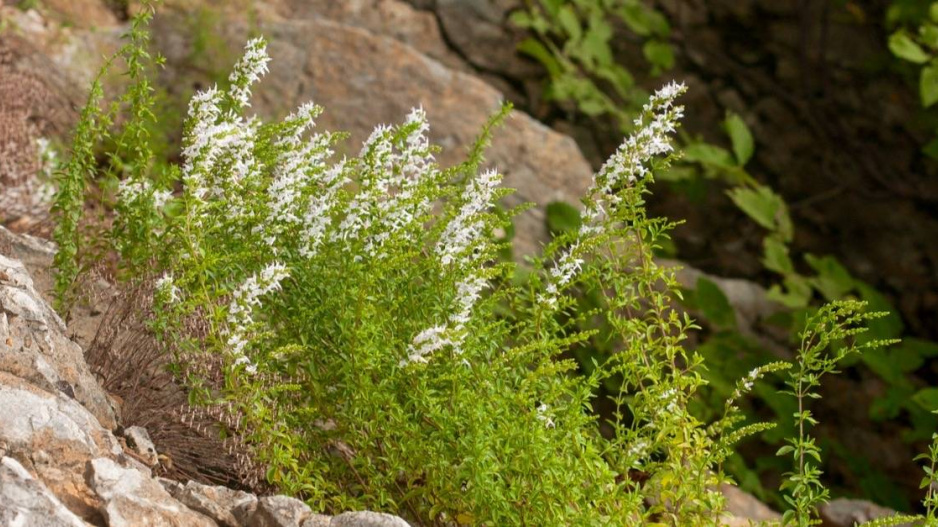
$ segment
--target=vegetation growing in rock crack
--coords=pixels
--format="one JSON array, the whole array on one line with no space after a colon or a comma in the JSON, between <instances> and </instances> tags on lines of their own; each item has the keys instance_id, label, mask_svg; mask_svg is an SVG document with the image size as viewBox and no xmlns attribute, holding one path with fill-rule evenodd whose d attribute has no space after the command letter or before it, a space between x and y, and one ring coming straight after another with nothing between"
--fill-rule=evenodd
<instances>
[{"instance_id":1,"label":"vegetation growing in rock crack","mask_svg":"<svg viewBox=\"0 0 938 527\"><path fill-rule=\"evenodd\" d=\"M792 507L781 523L809 526L826 494L811 459L821 455L806 430L814 420L806 405L819 381L848 353L889 343L854 340L879 313L867 313L861 301L836 301L807 322L797 363L766 363L739 381L718 420L704 421L689 409L706 380L704 358L682 345L695 324L674 302L681 296L672 268L660 265L653 256L674 224L645 215L645 199L656 172L666 168L675 155L671 142L684 110L677 102L686 87L671 82L650 96L620 148L595 175L578 215L578 227L558 235L524 267L501 260L498 233L509 219L495 207L506 194L499 169L482 169L484 151L493 130L511 109L507 106L490 120L463 164L445 169L436 164L426 112L416 107L398 124L377 126L356 157L337 158L333 150L344 134L315 128L323 109L308 102L280 122L245 115L253 86L265 74L269 60L264 39L251 40L230 75L227 89L209 88L192 97L185 125L181 164L154 174L148 124L157 119L144 68L147 10L136 17L123 56L131 76L120 133L107 135L115 111L99 111L100 88L93 89L65 169L58 175L58 292L67 307L85 243L80 226L84 200L91 195L114 210L106 246L86 256L93 260L106 250L118 255L119 276L137 285L151 281L154 306L150 324L195 403L225 407L236 417L223 432L252 446L271 484L325 511L366 508L398 513L420 525L718 525L723 515L723 464L739 441L772 425L745 422L738 404L764 375L791 368L789 388L798 403L798 434L780 454L795 456L785 485ZM583 374L570 356L601 329L615 350ZM613 420L602 424L592 410L599 384L613 385ZM112 136L107 174L96 179L96 147ZM926 484L934 479L935 447L927 459ZM935 522L935 497L928 491L928 522Z\"/></svg>"}]
</instances>

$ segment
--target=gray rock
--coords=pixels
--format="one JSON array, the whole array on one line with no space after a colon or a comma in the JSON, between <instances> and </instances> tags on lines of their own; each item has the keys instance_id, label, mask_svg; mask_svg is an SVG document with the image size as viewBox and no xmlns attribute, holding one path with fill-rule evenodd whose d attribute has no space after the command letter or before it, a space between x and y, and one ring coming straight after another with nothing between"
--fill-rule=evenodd
<instances>
[{"instance_id":1,"label":"gray rock","mask_svg":"<svg viewBox=\"0 0 938 527\"><path fill-rule=\"evenodd\" d=\"M739 521L739 525L746 525L741 521L764 522L777 521L781 518L780 514L771 509L750 494L732 485L725 484L720 488L726 501L726 511Z\"/></svg>"},{"instance_id":2,"label":"gray rock","mask_svg":"<svg viewBox=\"0 0 938 527\"><path fill-rule=\"evenodd\" d=\"M15 459L4 456L0 462L0 527L28 526L45 527L82 527L86 525L80 518L66 508L41 481L37 480Z\"/></svg>"},{"instance_id":3,"label":"gray rock","mask_svg":"<svg viewBox=\"0 0 938 527\"><path fill-rule=\"evenodd\" d=\"M133 426L125 429L124 434L128 447L132 448L135 454L150 467L155 466L158 462L158 454L149 434L145 428L138 426Z\"/></svg>"},{"instance_id":4,"label":"gray rock","mask_svg":"<svg viewBox=\"0 0 938 527\"><path fill-rule=\"evenodd\" d=\"M301 527L305 520L313 514L310 507L300 500L282 495L261 497L258 501L256 509L250 517L246 527Z\"/></svg>"},{"instance_id":5,"label":"gray rock","mask_svg":"<svg viewBox=\"0 0 938 527\"><path fill-rule=\"evenodd\" d=\"M73 512L86 520L96 517L101 504L100 500L88 486L82 476L87 460L100 457L120 458L122 452L119 444L112 434L101 426L92 414L77 402L63 395L46 392L6 372L0 372L0 444L5 445L6 454L15 458L25 466Z\"/></svg>"},{"instance_id":6,"label":"gray rock","mask_svg":"<svg viewBox=\"0 0 938 527\"><path fill-rule=\"evenodd\" d=\"M399 517L390 514L367 511L361 511L357 512L346 512L333 517L329 525L331 527L410 527L408 523Z\"/></svg>"},{"instance_id":7,"label":"gray rock","mask_svg":"<svg viewBox=\"0 0 938 527\"><path fill-rule=\"evenodd\" d=\"M89 485L103 501L103 512L110 527L130 527L153 526L180 527L184 526L203 527L215 526L217 524L205 516L189 509L170 495L157 480L149 478L137 470L122 467L111 459L99 458L89 462L86 471L86 478Z\"/></svg>"},{"instance_id":8,"label":"gray rock","mask_svg":"<svg viewBox=\"0 0 938 527\"><path fill-rule=\"evenodd\" d=\"M256 510L257 497L251 494L221 486L208 486L190 480L184 485L178 482L161 478L160 482L173 497L191 509L212 519L221 525L228 527L240 527L242 523L238 516L244 516L244 512Z\"/></svg>"},{"instance_id":9,"label":"gray rock","mask_svg":"<svg viewBox=\"0 0 938 527\"><path fill-rule=\"evenodd\" d=\"M82 349L67 337L65 324L46 302L42 299L23 263L0 254L0 371L7 372L51 393L61 393L74 398L87 408L103 426L110 429L116 426L116 416L109 398L97 383L84 359Z\"/></svg>"},{"instance_id":10,"label":"gray rock","mask_svg":"<svg viewBox=\"0 0 938 527\"><path fill-rule=\"evenodd\" d=\"M867 501L842 498L839 498L820 506L818 512L825 526L838 527L850 527L870 521L895 515L896 511L875 504ZM903 524L903 526L911 526L911 524Z\"/></svg>"},{"instance_id":11,"label":"gray rock","mask_svg":"<svg viewBox=\"0 0 938 527\"><path fill-rule=\"evenodd\" d=\"M332 517L326 515L318 514L314 513L304 521L301 527L330 527Z\"/></svg>"}]
</instances>

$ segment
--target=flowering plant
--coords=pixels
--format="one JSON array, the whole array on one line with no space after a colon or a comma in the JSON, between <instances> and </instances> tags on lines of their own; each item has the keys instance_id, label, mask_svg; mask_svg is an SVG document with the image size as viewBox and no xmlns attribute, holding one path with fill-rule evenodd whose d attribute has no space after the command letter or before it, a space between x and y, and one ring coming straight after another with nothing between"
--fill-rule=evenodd
<instances>
[{"instance_id":1,"label":"flowering plant","mask_svg":"<svg viewBox=\"0 0 938 527\"><path fill-rule=\"evenodd\" d=\"M718 525L723 514L721 465L737 441L770 425L742 425L737 403L759 378L789 365L767 364L740 381L720 420L708 424L695 417L688 406L703 383L701 358L681 345L694 322L673 307L679 292L672 268L659 266L652 256L673 224L645 216L644 199L656 170L666 167L673 154L671 140L684 110L675 102L686 88L672 82L653 94L634 123L634 131L596 175L583 201L579 228L557 236L523 268L502 260L495 233L509 220L495 208L508 192L497 169L482 169L482 156L493 129L511 110L507 106L486 125L466 161L449 169L437 165L426 113L417 107L399 124L378 126L355 157L336 158L333 148L344 135L315 129L322 108L309 103L278 123L244 116L253 84L268 71L265 41L250 41L224 88L209 88L191 99L184 134L181 163L155 179L149 174L146 120L153 117L146 82L137 70L128 100L132 113L118 144L132 156L117 188L110 239L127 278L152 284L155 310L152 326L184 375L192 400L226 407L238 416L224 431L253 445L271 483L325 511L364 507L396 512L421 525ZM74 200L92 163L96 112L85 110L70 164L60 175L59 211L80 210ZM580 375L570 355L600 328L615 341L613 354ZM609 401L596 399L596 387L613 379L616 388ZM611 405L610 422L599 423L593 405ZM63 241L78 231L77 215L59 231ZM60 287L67 288L76 271L62 265ZM584 291L600 298L599 308L583 308Z\"/></svg>"}]
</instances>

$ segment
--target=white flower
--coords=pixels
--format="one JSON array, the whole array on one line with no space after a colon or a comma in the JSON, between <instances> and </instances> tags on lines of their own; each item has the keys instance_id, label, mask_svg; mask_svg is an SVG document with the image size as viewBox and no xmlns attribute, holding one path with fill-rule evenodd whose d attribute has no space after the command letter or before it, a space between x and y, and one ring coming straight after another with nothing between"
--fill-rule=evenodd
<instances>
[{"instance_id":1,"label":"white flower","mask_svg":"<svg viewBox=\"0 0 938 527\"><path fill-rule=\"evenodd\" d=\"M543 421L546 428L554 428L555 424L551 417L548 414L549 406L542 402L537 408L537 416L538 420Z\"/></svg>"},{"instance_id":2,"label":"white flower","mask_svg":"<svg viewBox=\"0 0 938 527\"><path fill-rule=\"evenodd\" d=\"M171 273L166 273L155 282L155 290L159 298L168 303L176 303L179 298L180 292L178 288L174 283L173 277Z\"/></svg>"},{"instance_id":3,"label":"white flower","mask_svg":"<svg viewBox=\"0 0 938 527\"><path fill-rule=\"evenodd\" d=\"M602 234L606 229L605 223L609 210L613 210L620 198L616 193L621 186L633 183L650 172L650 163L655 156L673 152L670 135L674 133L678 120L683 116L683 108L674 104L675 99L686 90L684 84L671 82L657 91L643 107L644 115L635 120L637 131L625 139L618 149L594 176L588 195L590 199L581 215L581 225L576 243L562 252L555 266L549 270L544 293L539 295L539 301L548 308L556 308L558 296L565 286L571 283L580 270L583 260L575 256L580 240Z\"/></svg>"},{"instance_id":4,"label":"white flower","mask_svg":"<svg viewBox=\"0 0 938 527\"><path fill-rule=\"evenodd\" d=\"M448 329L446 326L434 326L423 331L416 336L414 338L408 349L408 357L400 362L401 367L411 363L424 363L428 362L427 356L435 351L454 344L454 342L447 337Z\"/></svg>"},{"instance_id":5,"label":"white flower","mask_svg":"<svg viewBox=\"0 0 938 527\"><path fill-rule=\"evenodd\" d=\"M242 107L250 105L249 101L251 94L251 85L260 79L268 70L267 65L270 59L266 51L266 41L261 37L250 40L245 47L245 52L243 56L234 67L229 77L231 97Z\"/></svg>"},{"instance_id":6,"label":"white flower","mask_svg":"<svg viewBox=\"0 0 938 527\"><path fill-rule=\"evenodd\" d=\"M444 266L449 266L465 254L467 250L477 243L483 235L483 225L478 216L491 207L496 189L501 182L502 177L496 170L489 170L482 173L470 182L464 194L464 202L456 216L448 223L437 244L436 250L441 262Z\"/></svg>"}]
</instances>

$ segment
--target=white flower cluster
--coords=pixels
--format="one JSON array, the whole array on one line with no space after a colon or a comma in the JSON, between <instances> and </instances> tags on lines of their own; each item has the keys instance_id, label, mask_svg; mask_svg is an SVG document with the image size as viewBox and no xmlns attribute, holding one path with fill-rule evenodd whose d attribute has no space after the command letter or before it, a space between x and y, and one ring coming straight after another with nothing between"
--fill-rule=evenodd
<instances>
[{"instance_id":1,"label":"white flower cluster","mask_svg":"<svg viewBox=\"0 0 938 527\"><path fill-rule=\"evenodd\" d=\"M488 283L481 273L483 264L475 257L466 257L466 252L481 243L485 243L484 228L480 215L492 206L496 189L502 180L498 171L490 170L483 172L467 184L460 209L443 231L436 247L436 252L444 269L449 268L457 261L470 266L467 273L457 284L456 308L449 318L448 324L435 326L423 331L414 338L408 350L408 357L401 361L402 365L418 362L427 362L429 354L448 346L460 355L465 335L465 327L471 317L472 310Z\"/></svg>"},{"instance_id":2,"label":"white flower cluster","mask_svg":"<svg viewBox=\"0 0 938 527\"><path fill-rule=\"evenodd\" d=\"M229 304L227 318L229 336L227 342L231 354L236 357L235 364L246 364L249 372L253 373L257 369L246 356L244 351L249 341L247 337L253 322L253 310L260 305L260 297L279 289L281 281L289 275L286 268L283 264L275 263L267 266L259 273L255 273L246 279L232 295L232 299Z\"/></svg>"},{"instance_id":3,"label":"white flower cluster","mask_svg":"<svg viewBox=\"0 0 938 527\"><path fill-rule=\"evenodd\" d=\"M159 210L163 208L172 197L172 193L167 190L154 190L149 180L143 179L138 180L121 180L118 187L118 198L121 202L129 204L137 201L141 199L148 199L152 198L154 207Z\"/></svg>"},{"instance_id":4,"label":"white flower cluster","mask_svg":"<svg viewBox=\"0 0 938 527\"><path fill-rule=\"evenodd\" d=\"M362 188L349 205L346 215L335 234L336 239L349 240L359 239L366 232L365 251L372 256L380 256L381 247L395 234L410 225L429 210L432 205L428 198L418 198L417 192L423 182L437 177L439 173L428 138L429 126L425 111L421 108L414 108L400 127L378 126L364 143L360 157L363 161L360 167L363 173Z\"/></svg>"},{"instance_id":5,"label":"white flower cluster","mask_svg":"<svg viewBox=\"0 0 938 527\"><path fill-rule=\"evenodd\" d=\"M502 180L502 176L495 170L489 170L483 172L469 184L464 198L465 202L456 216L447 225L436 247L441 262L445 268L458 260L481 238L483 227L479 215L491 206L495 192Z\"/></svg>"},{"instance_id":6,"label":"white flower cluster","mask_svg":"<svg viewBox=\"0 0 938 527\"><path fill-rule=\"evenodd\" d=\"M250 106L251 85L269 70L267 66L270 59L266 51L266 41L259 37L249 41L245 48L245 54L234 67L229 77L231 87L230 95L241 107Z\"/></svg>"},{"instance_id":7,"label":"white flower cluster","mask_svg":"<svg viewBox=\"0 0 938 527\"><path fill-rule=\"evenodd\" d=\"M621 186L630 184L647 175L650 170L649 165L654 157L673 152L670 138L683 114L683 107L674 105L675 99L687 90L684 84L671 82L657 91L643 107L643 116L635 120L637 131L625 139L614 154L594 176L592 184L588 192L589 200L581 215L582 221L578 235L579 239L602 234L605 230L605 222L608 208L615 207L619 200L616 192ZM562 252L555 267L550 270L545 293L538 296L541 303L551 308L557 305L558 295L573 279L579 271L583 260L576 257L578 242Z\"/></svg>"},{"instance_id":8,"label":"white flower cluster","mask_svg":"<svg viewBox=\"0 0 938 527\"><path fill-rule=\"evenodd\" d=\"M174 284L174 279L171 273L166 273L155 282L155 290L157 299L170 304L178 302L180 295L180 289Z\"/></svg>"},{"instance_id":9,"label":"white flower cluster","mask_svg":"<svg viewBox=\"0 0 938 527\"><path fill-rule=\"evenodd\" d=\"M602 231L602 221L605 215L604 203L613 206L617 203L616 189L623 185L631 184L649 174L649 164L653 158L673 151L670 135L674 133L678 122L683 116L683 107L674 105L675 99L686 91L686 86L682 83L671 82L655 92L644 106L642 115L634 121L637 131L629 136L606 162L594 177L593 183L588 193L591 199L583 214L583 234L597 234Z\"/></svg>"},{"instance_id":10,"label":"white flower cluster","mask_svg":"<svg viewBox=\"0 0 938 527\"><path fill-rule=\"evenodd\" d=\"M546 403L541 403L537 408L537 419L543 422L546 428L554 428L555 424L553 420L549 414L549 407Z\"/></svg>"},{"instance_id":11,"label":"white flower cluster","mask_svg":"<svg viewBox=\"0 0 938 527\"><path fill-rule=\"evenodd\" d=\"M764 374L763 370L760 368L755 368L748 373L744 378L739 381L736 388L727 403L727 404L731 404L741 398L745 394L752 390L755 382L761 378Z\"/></svg>"},{"instance_id":12,"label":"white flower cluster","mask_svg":"<svg viewBox=\"0 0 938 527\"><path fill-rule=\"evenodd\" d=\"M315 118L321 114L323 108L307 102L285 120L293 127L292 131L277 143L283 149L274 168L274 179L267 189L269 210L266 221L255 229L265 232L265 241L270 247L274 245L286 226L298 226L303 228L306 241L300 251L310 257L328 223L323 221L328 218L328 206L338 188L346 179L335 176L343 171L343 166L328 168L326 162L334 153L331 147L334 135L326 133L314 135L303 143L301 138L305 132L315 126ZM319 195L313 198L305 213L300 212L304 205L304 191L312 184L316 185Z\"/></svg>"},{"instance_id":13,"label":"white flower cluster","mask_svg":"<svg viewBox=\"0 0 938 527\"><path fill-rule=\"evenodd\" d=\"M184 160L182 175L188 195L200 202L207 195L220 198L227 208L226 215L237 218L247 214L243 184L259 174L260 166L254 155L254 147L258 124L255 119L245 119L233 112L223 112L222 107L225 94L213 87L194 95L190 102L187 123L187 131L182 152ZM235 67L230 79L232 85L226 95L240 107L248 106L250 94L250 86L266 72L269 60L264 39L254 39L247 44L244 55Z\"/></svg>"}]
</instances>

